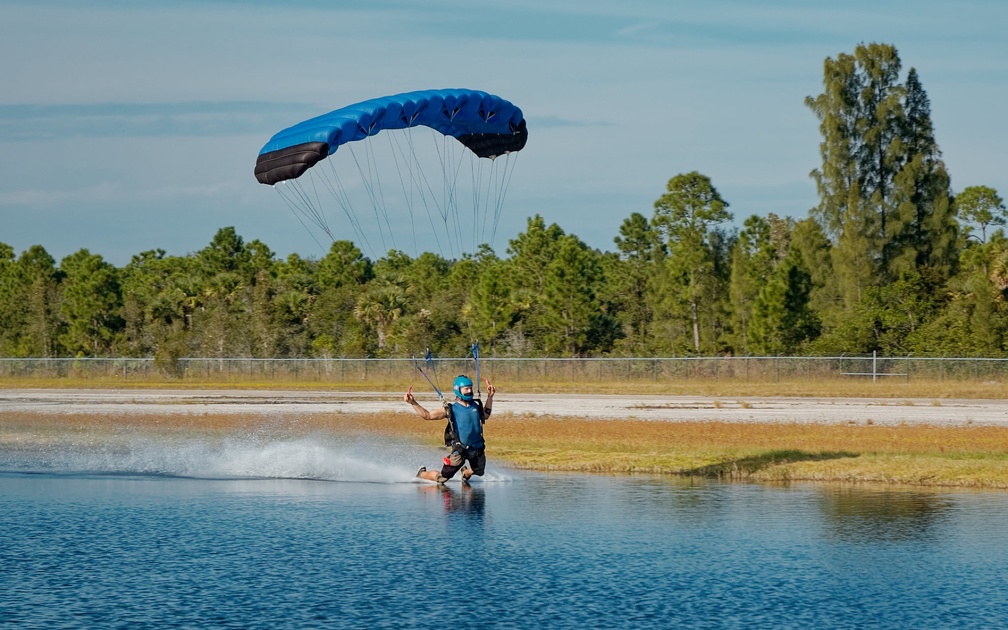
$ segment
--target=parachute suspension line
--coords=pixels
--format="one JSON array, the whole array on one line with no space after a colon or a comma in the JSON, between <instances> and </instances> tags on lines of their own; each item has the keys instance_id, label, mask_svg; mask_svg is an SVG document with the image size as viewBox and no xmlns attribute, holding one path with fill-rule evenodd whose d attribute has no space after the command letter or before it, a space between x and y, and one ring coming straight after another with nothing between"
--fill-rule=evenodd
<instances>
[{"instance_id":1,"label":"parachute suspension line","mask_svg":"<svg viewBox=\"0 0 1008 630\"><path fill-rule=\"evenodd\" d=\"M516 166L517 155L505 154L503 165L494 157L488 164L464 151L458 152L453 138L445 137L442 143L431 133L442 170L441 196L435 193L416 150L415 139L411 129L401 131L406 135L389 134L389 141L401 190L408 207L415 251L419 252L415 210L417 203L423 203L436 245L443 254L442 235L449 237L448 249L452 258L459 256L467 247L466 238L471 239L471 251L475 253L480 244L495 242L507 191ZM357 241L365 246L372 257L383 255L388 249L378 252L368 237L369 230L365 229L338 168L333 160L326 160L326 164L309 172L307 178L278 182L273 187L319 247L327 251L315 232L320 229L332 243L336 241L321 202L319 185L325 188L340 206L348 221ZM357 169L375 211L382 248L386 247L386 231L395 246L387 204L372 149L368 150L364 160L349 147ZM472 229L461 220L458 183L467 156L472 190ZM441 219L435 222L431 205Z\"/></svg>"},{"instance_id":2,"label":"parachute suspension line","mask_svg":"<svg viewBox=\"0 0 1008 630\"><path fill-rule=\"evenodd\" d=\"M438 249L443 252L438 228L435 224L427 194L424 190L425 184L431 195L431 200L437 209L439 215L443 214L436 201L436 197L430 188L427 176L423 169L423 165L417 154L412 127L392 133L388 133L389 140L403 192L408 208L415 252L419 253L420 247L417 241L415 209L417 196L423 205ZM408 186L403 175L403 169L409 174ZM403 134L406 146L404 147L399 132Z\"/></svg>"},{"instance_id":3,"label":"parachute suspension line","mask_svg":"<svg viewBox=\"0 0 1008 630\"><path fill-rule=\"evenodd\" d=\"M494 216L491 240L495 239L507 192L515 169L518 156L513 152L505 154L505 162L502 169L496 193L496 203L494 209ZM496 164L496 157L494 161Z\"/></svg>"},{"instance_id":4,"label":"parachute suspension line","mask_svg":"<svg viewBox=\"0 0 1008 630\"><path fill-rule=\"evenodd\" d=\"M483 176L483 167L482 160L476 160L475 163L470 162L470 181L472 197L473 247L474 252L481 243L485 235L485 226L486 216L481 201L482 195L481 184Z\"/></svg>"},{"instance_id":5,"label":"parachute suspension line","mask_svg":"<svg viewBox=\"0 0 1008 630\"><path fill-rule=\"evenodd\" d=\"M413 184L423 203L435 242L439 250L443 253L439 231L431 211L431 205L433 205L438 214L442 214L436 195L431 186L430 181L423 167L423 163L416 152L416 145L412 133L407 136L409 151L409 159L406 159L404 154L404 161L411 165L411 176ZM430 137L434 139L434 132L430 131Z\"/></svg>"},{"instance_id":6,"label":"parachute suspension line","mask_svg":"<svg viewBox=\"0 0 1008 630\"><path fill-rule=\"evenodd\" d=\"M461 252L465 249L464 242L463 226L460 215L459 201L457 193L459 172L461 168L461 152L457 159L454 150L458 145L445 136L445 148L446 162L452 169L445 171L445 205L451 221L451 226L454 232L454 238L459 250L458 254L461 258ZM452 247L452 258L456 257L455 247Z\"/></svg>"},{"instance_id":7,"label":"parachute suspension line","mask_svg":"<svg viewBox=\"0 0 1008 630\"><path fill-rule=\"evenodd\" d=\"M436 204L442 221L442 227L448 241L450 255L454 259L454 238L449 229L448 224L448 217L450 213L449 201L446 194L447 186L448 171L446 154L448 149L447 138L442 136L440 140L436 137L432 136L441 169L441 189L440 196L432 192L432 196L441 202Z\"/></svg>"},{"instance_id":8,"label":"parachute suspension line","mask_svg":"<svg viewBox=\"0 0 1008 630\"><path fill-rule=\"evenodd\" d=\"M486 203L485 222L490 224L490 235L489 242L494 242L502 206L501 199L501 192L499 183L500 177L500 170L498 160L500 156L492 158L489 171L486 181ZM492 207L492 216L490 209Z\"/></svg>"},{"instance_id":9,"label":"parachute suspension line","mask_svg":"<svg viewBox=\"0 0 1008 630\"><path fill-rule=\"evenodd\" d=\"M354 142L346 145L356 166L359 175L370 202L378 228L383 250L386 253L388 249L385 237L385 229L382 224L381 217L375 192L375 183L373 180L373 176L369 177L361 163L354 148ZM365 160L370 171L371 158L365 154ZM364 150L367 155L371 151L369 144Z\"/></svg>"},{"instance_id":10,"label":"parachute suspension line","mask_svg":"<svg viewBox=\"0 0 1008 630\"><path fill-rule=\"evenodd\" d=\"M385 201L384 193L384 189L381 182L381 170L375 157L375 151L377 147L377 143L365 142L364 144L368 161L368 168L369 174L373 174L373 180L376 184L374 188L377 191L375 197L375 204L376 212L380 212L383 219L391 241L393 246L397 248L394 234L389 219L388 207Z\"/></svg>"},{"instance_id":11,"label":"parachute suspension line","mask_svg":"<svg viewBox=\"0 0 1008 630\"><path fill-rule=\"evenodd\" d=\"M508 157L499 162L500 156L493 159L491 174L487 181L488 196L490 199L488 206L492 203L492 213L489 209L487 213L488 219L491 224L491 239L495 238L500 217L503 207L502 172L506 172L508 161Z\"/></svg>"},{"instance_id":12,"label":"parachute suspension line","mask_svg":"<svg viewBox=\"0 0 1008 630\"><path fill-rule=\"evenodd\" d=\"M318 192L314 176L308 176L312 184L311 190L312 194L308 193L301 181L286 180L287 185L284 189L274 187L292 210L315 241L321 246L312 229L307 226L302 218L306 219L324 232L332 239L332 234L328 224Z\"/></svg>"},{"instance_id":13,"label":"parachute suspension line","mask_svg":"<svg viewBox=\"0 0 1008 630\"><path fill-rule=\"evenodd\" d=\"M418 252L413 206L413 202L414 180L411 166L394 137L396 133L386 132L390 151L392 155L409 214L410 225L413 243L414 255ZM399 163L401 158L408 170L410 183L408 189L403 174L403 168ZM412 129L408 128L404 131L408 136Z\"/></svg>"},{"instance_id":14,"label":"parachute suspension line","mask_svg":"<svg viewBox=\"0 0 1008 630\"><path fill-rule=\"evenodd\" d=\"M314 185L314 180L311 179L313 185L311 190L314 194L314 200L308 193L301 182L295 182L291 181L288 189L289 195L287 198L288 202L294 208L304 217L313 223L324 231L328 232L328 225L318 196L317 189Z\"/></svg>"},{"instance_id":15,"label":"parachute suspension line","mask_svg":"<svg viewBox=\"0 0 1008 630\"><path fill-rule=\"evenodd\" d=\"M283 188L278 187L278 185L274 185L273 187L284 202L306 230L310 236L322 250L327 250L317 238L314 231L305 223L304 216L304 212L300 210L296 199L291 196L289 191L284 190L287 186ZM282 181L277 184L283 184L287 182Z\"/></svg>"},{"instance_id":16,"label":"parachute suspension line","mask_svg":"<svg viewBox=\"0 0 1008 630\"><path fill-rule=\"evenodd\" d=\"M449 140L455 140L443 135L438 143L437 137L430 135L434 148L437 153L437 160L442 170L442 193L439 198L431 186L428 179L424 177L430 197L442 222L442 227L445 231L445 235L448 239L450 257L455 258L455 244L456 240L449 228L448 221L452 214L451 201L448 194L449 188L449 166L447 158ZM431 224L434 234L437 235L437 229ZM437 239L438 247L440 249L440 239Z\"/></svg>"},{"instance_id":17,"label":"parachute suspension line","mask_svg":"<svg viewBox=\"0 0 1008 630\"><path fill-rule=\"evenodd\" d=\"M459 245L459 258L465 248L465 235L463 234L464 224L461 220L461 213L458 187L460 176L464 163L468 161L472 170L472 159L477 159L466 149L461 149L461 144L452 142L448 145L452 148L446 150L450 158L450 163L452 167L451 176L448 182L448 193L452 211L453 225ZM469 249L475 249L474 245Z\"/></svg>"},{"instance_id":18,"label":"parachute suspension line","mask_svg":"<svg viewBox=\"0 0 1008 630\"><path fill-rule=\"evenodd\" d=\"M352 202L332 161L328 160L328 171L329 177L322 177L323 181L332 196L340 206L347 218L359 242L367 248L374 257L374 249L370 243L366 232L360 224L359 219L354 211ZM320 170L321 174L328 173L324 170Z\"/></svg>"},{"instance_id":19,"label":"parachute suspension line","mask_svg":"<svg viewBox=\"0 0 1008 630\"><path fill-rule=\"evenodd\" d=\"M442 216L445 232L449 242L449 251L452 259L456 259L455 247L457 243L461 249L462 239L458 223L457 206L454 199L450 167L454 161L451 157L451 149L454 145L454 138L445 135L440 138L438 149L438 155L442 171L442 189L441 196ZM449 228L449 219L453 223Z\"/></svg>"},{"instance_id":20,"label":"parachute suspension line","mask_svg":"<svg viewBox=\"0 0 1008 630\"><path fill-rule=\"evenodd\" d=\"M460 258L461 256L464 242L463 229L465 224L460 220L461 216L461 205L462 201L459 197L459 182L465 163L469 163L471 173L472 167L472 159L479 159L472 156L468 149L458 149L460 144L452 144L458 151L453 172L451 193L456 220L457 232L459 236L460 248ZM474 229L476 224L475 219L476 208L473 208L474 216L473 223ZM471 251L475 250L476 243L474 243L468 249ZM470 238L475 241L474 235L470 234Z\"/></svg>"},{"instance_id":21,"label":"parachute suspension line","mask_svg":"<svg viewBox=\"0 0 1008 630\"><path fill-rule=\"evenodd\" d=\"M495 240L507 190L514 170L514 163L510 160L513 154L509 153L489 159L489 166L485 167L482 159L475 160L476 165L472 170L473 219L474 225L478 225L478 230L474 230L473 250L484 243L492 246ZM498 161L504 156L503 167ZM489 239L487 234L489 229Z\"/></svg>"},{"instance_id":22,"label":"parachute suspension line","mask_svg":"<svg viewBox=\"0 0 1008 630\"><path fill-rule=\"evenodd\" d=\"M494 200L492 193L494 188L492 184L497 171L495 158L490 158L490 163L487 169L489 172L484 175L484 169L483 162L480 161L479 175L473 185L474 191L479 191L480 199L480 208L481 226L478 245L485 243L492 245L496 233L495 225L491 230L490 238L487 238L487 224L491 222L489 211L490 205ZM486 183L486 192L484 193L482 188L485 177Z\"/></svg>"},{"instance_id":23,"label":"parachute suspension line","mask_svg":"<svg viewBox=\"0 0 1008 630\"><path fill-rule=\"evenodd\" d=\"M345 198L346 194L338 175L330 164L331 178L325 169L318 169L315 173L323 185L338 202L346 209L345 202L340 197L340 191ZM311 177L312 184L319 210L311 214L317 215L319 221L314 221L329 237L331 244L336 244L336 239L328 225L325 215L321 211L321 205L318 199L318 193L314 176ZM364 285L345 251L340 253L345 265L350 271L358 285ZM299 217L299 221L305 226L312 238L328 255L332 250L332 246L325 247L319 242L314 233ZM366 236L355 222L352 215L348 215L355 232L366 240ZM310 199L294 180L288 180L305 200L310 203ZM286 196L281 192L281 196L287 200Z\"/></svg>"}]
</instances>

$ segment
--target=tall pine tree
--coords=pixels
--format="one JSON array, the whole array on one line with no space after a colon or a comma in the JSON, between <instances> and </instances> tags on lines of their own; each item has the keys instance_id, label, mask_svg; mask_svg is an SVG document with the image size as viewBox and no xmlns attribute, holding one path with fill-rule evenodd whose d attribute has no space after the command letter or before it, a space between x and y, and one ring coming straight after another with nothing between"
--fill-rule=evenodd
<instances>
[{"instance_id":1,"label":"tall pine tree","mask_svg":"<svg viewBox=\"0 0 1008 630\"><path fill-rule=\"evenodd\" d=\"M665 263L666 268L662 286L655 287L664 297L663 311L665 316L676 319L687 319L691 330L693 351L699 355L704 349L713 350L716 341L714 333L722 324L719 317L727 287L726 240L718 230L720 225L733 219L728 206L708 177L695 171L678 175L669 180L666 193L655 202L655 214L652 221L669 253ZM703 343L701 339L702 315L711 334Z\"/></svg>"},{"instance_id":2,"label":"tall pine tree","mask_svg":"<svg viewBox=\"0 0 1008 630\"><path fill-rule=\"evenodd\" d=\"M822 166L812 172L821 199L813 214L832 243L830 262L845 315L851 315L871 290L905 277L922 278L925 290L939 286L953 274L956 258L956 225L952 211L948 176L935 141L928 100L916 71L911 68L905 83L898 82L902 64L894 46L874 43L858 45L853 55L841 54L835 59L828 58L824 65L824 92L805 101L820 121Z\"/></svg>"}]
</instances>

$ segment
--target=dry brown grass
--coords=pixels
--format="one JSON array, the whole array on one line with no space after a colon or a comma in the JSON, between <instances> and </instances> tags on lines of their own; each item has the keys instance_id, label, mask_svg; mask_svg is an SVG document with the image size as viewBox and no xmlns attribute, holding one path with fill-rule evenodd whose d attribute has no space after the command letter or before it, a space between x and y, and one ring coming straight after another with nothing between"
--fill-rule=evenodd
<instances>
[{"instance_id":1,"label":"dry brown grass","mask_svg":"<svg viewBox=\"0 0 1008 630\"><path fill-rule=\"evenodd\" d=\"M706 396L724 399L771 396L880 398L907 399L927 399L938 405L942 399L1008 399L1008 382L977 380L917 380L883 379L874 383L868 379L856 377L781 380L777 381L759 380L691 378L659 381L650 380L590 381L509 381L495 384L512 392L535 393L563 393L624 394L631 390L637 394ZM106 377L82 378L0 378L0 389L8 388L177 389L229 389L252 390L274 389L297 391L403 391L415 376L391 380L379 375L370 380L328 381L286 379L256 380L235 378L207 379L145 379Z\"/></svg>"},{"instance_id":2,"label":"dry brown grass","mask_svg":"<svg viewBox=\"0 0 1008 630\"><path fill-rule=\"evenodd\" d=\"M493 424L490 438L494 454L517 466L538 469L684 474L758 480L788 480L807 479L998 487L1008 487L1008 427L962 427L795 424L742 424L709 422L667 423L640 421L575 421L557 418L515 418Z\"/></svg>"},{"instance_id":3,"label":"dry brown grass","mask_svg":"<svg viewBox=\"0 0 1008 630\"><path fill-rule=\"evenodd\" d=\"M747 424L708 422L665 422L622 420L584 420L554 417L527 417L504 414L492 417L487 432L489 458L523 469L622 473L641 472L762 481L809 480L856 483L862 482L1008 489L1008 427L974 426L940 427L923 425L885 426L870 424ZM407 438L432 446L440 445L442 423L422 421L410 414L372 415L350 414L299 414L284 419L224 414L149 414L99 415L23 413L0 413L0 447L31 448L32 440L43 441L52 435L75 433L94 437L126 427L160 433L203 431L218 432L246 430L268 422L272 429L293 433L321 431Z\"/></svg>"}]
</instances>

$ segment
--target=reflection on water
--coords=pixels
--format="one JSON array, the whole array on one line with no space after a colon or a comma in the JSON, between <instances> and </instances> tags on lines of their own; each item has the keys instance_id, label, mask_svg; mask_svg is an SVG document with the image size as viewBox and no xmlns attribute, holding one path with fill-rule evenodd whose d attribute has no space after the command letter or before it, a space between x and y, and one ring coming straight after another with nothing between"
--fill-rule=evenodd
<instances>
[{"instance_id":1,"label":"reflection on water","mask_svg":"<svg viewBox=\"0 0 1008 630\"><path fill-rule=\"evenodd\" d=\"M941 526L950 517L949 513L955 505L949 496L934 493L903 489L872 490L828 486L821 490L822 503L828 534L842 540L853 542L876 541L890 542L909 541L926 541L942 532Z\"/></svg>"},{"instance_id":2,"label":"reflection on water","mask_svg":"<svg viewBox=\"0 0 1008 630\"><path fill-rule=\"evenodd\" d=\"M485 489L481 486L475 487L471 484L445 485L421 484L417 487L422 494L431 495L440 499L445 513L455 513L480 522L484 518L485 500Z\"/></svg>"},{"instance_id":3,"label":"reflection on water","mask_svg":"<svg viewBox=\"0 0 1008 630\"><path fill-rule=\"evenodd\" d=\"M169 440L136 434L118 436L115 444L53 439L45 449L0 449L0 619L35 627L434 627L463 625L481 627L996 627L1008 618L1008 599L1002 584L1008 564L1008 545L1003 544L1008 506L1006 494L809 485L765 486L668 477L540 474L509 471L491 463L485 477L468 486L454 481L441 487L412 478L418 462L430 461L438 452L412 446L318 437L192 436Z\"/></svg>"}]
</instances>

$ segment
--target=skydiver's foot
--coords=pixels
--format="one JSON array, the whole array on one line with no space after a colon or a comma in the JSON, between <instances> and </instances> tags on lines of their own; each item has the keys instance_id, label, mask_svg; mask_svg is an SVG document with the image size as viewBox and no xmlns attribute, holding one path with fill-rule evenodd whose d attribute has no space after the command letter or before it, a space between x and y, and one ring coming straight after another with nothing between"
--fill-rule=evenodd
<instances>
[{"instance_id":1,"label":"skydiver's foot","mask_svg":"<svg viewBox=\"0 0 1008 630\"><path fill-rule=\"evenodd\" d=\"M436 478L436 482L441 485L444 485L448 478L445 477L439 474L438 474Z\"/></svg>"},{"instance_id":2,"label":"skydiver's foot","mask_svg":"<svg viewBox=\"0 0 1008 630\"><path fill-rule=\"evenodd\" d=\"M418 470L416 474L416 477L420 478L425 471L427 470L425 466L421 466Z\"/></svg>"},{"instance_id":3,"label":"skydiver's foot","mask_svg":"<svg viewBox=\"0 0 1008 630\"><path fill-rule=\"evenodd\" d=\"M468 484L472 473L470 469L466 467L461 469L461 480L463 484Z\"/></svg>"}]
</instances>

